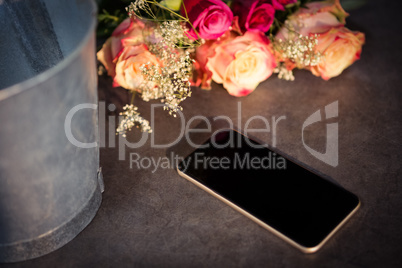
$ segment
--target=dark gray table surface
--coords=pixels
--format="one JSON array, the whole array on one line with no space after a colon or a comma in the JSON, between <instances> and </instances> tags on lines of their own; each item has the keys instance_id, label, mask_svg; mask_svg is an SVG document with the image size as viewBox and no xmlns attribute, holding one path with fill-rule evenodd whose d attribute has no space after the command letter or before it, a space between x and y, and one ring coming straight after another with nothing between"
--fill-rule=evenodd
<instances>
[{"instance_id":1,"label":"dark gray table surface","mask_svg":"<svg viewBox=\"0 0 402 268\"><path fill-rule=\"evenodd\" d=\"M347 189L359 196L362 204L360 209L318 253L306 255L178 175L174 169L139 169L135 166L130 168L129 153L136 153L143 157L164 157L169 150L152 148L150 136L144 145L137 149L126 148L126 160L118 160L118 147L113 148L109 142L100 152L106 190L103 195L103 201L98 213L91 224L71 242L57 251L37 259L19 263L0 266L5 267L39 266L44 267L91 267L159 266L278 267L402 267L402 184L401 180L402 132L402 81L401 68L402 64L400 19L402 7L398 1L372 1L359 10L353 11L348 19L348 27L366 32L366 43L363 49L362 58L340 76L327 82L315 77L306 71L295 71L296 81L290 82L280 80L273 76L259 86L255 92L244 98L231 97L221 86L215 84L210 92L194 88L192 97L183 103L186 122L195 115L213 116L226 115L235 121L237 127L243 128L246 120L255 115L261 115L271 120L272 116L287 116L277 126L277 148L306 165L328 176ZM301 136L302 124L309 115L335 101L339 101L339 117L333 121L339 123L339 166L332 167L313 157L303 146ZM155 127L152 135L157 144L172 142L179 136L181 123L160 108L155 110ZM99 100L115 104L119 111L124 104L130 101L130 96L122 88L112 88L110 78L102 75L99 79ZM306 144L320 151L325 151L326 122L320 122L305 129ZM150 104L136 98L135 103L144 117L150 119L151 113ZM272 133L251 133L256 137L268 143L272 143ZM127 135L130 142L138 141L142 134L135 130ZM262 121L255 120L250 126L256 128L263 127ZM237 112L238 102L241 102L242 112L240 117ZM107 116L117 115L110 111Z\"/></svg>"}]
</instances>

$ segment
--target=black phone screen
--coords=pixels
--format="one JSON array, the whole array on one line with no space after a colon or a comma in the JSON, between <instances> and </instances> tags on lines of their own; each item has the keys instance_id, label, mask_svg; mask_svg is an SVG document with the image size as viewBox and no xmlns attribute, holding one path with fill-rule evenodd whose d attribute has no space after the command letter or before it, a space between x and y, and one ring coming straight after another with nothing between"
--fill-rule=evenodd
<instances>
[{"instance_id":1,"label":"black phone screen","mask_svg":"<svg viewBox=\"0 0 402 268\"><path fill-rule=\"evenodd\" d=\"M202 184L216 193L278 231L300 245L307 248L315 247L329 235L359 204L357 196L291 161L277 153L263 146L234 130L222 130L208 140L199 148L189 155L178 165L178 169L183 173Z\"/></svg>"}]
</instances>

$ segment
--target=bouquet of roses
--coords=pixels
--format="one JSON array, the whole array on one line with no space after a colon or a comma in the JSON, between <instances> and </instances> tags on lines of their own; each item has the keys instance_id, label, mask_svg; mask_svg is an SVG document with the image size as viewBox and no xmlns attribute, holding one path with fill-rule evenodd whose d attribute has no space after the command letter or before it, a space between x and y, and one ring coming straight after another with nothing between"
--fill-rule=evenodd
<instances>
[{"instance_id":1,"label":"bouquet of roses","mask_svg":"<svg viewBox=\"0 0 402 268\"><path fill-rule=\"evenodd\" d=\"M161 2L153 0L138 0L126 7L129 17L116 28L97 55L109 74L113 79L113 84L141 94L143 100L161 99L173 116L181 108L179 103L191 95L190 86L199 86L204 89L211 89L211 81L221 84L233 96L246 96L255 90L260 83L268 78L274 73L278 73L278 77L287 80L294 80L292 69L306 69L326 80L341 74L343 70L359 59L365 39L364 33L349 30L345 26L345 19L348 15L337 0L311 2L307 0L234 0L227 3L220 0L165 0ZM148 122L141 118L133 105L127 105L123 114L125 117L117 131L123 134L137 124L145 131L150 131Z\"/></svg>"}]
</instances>

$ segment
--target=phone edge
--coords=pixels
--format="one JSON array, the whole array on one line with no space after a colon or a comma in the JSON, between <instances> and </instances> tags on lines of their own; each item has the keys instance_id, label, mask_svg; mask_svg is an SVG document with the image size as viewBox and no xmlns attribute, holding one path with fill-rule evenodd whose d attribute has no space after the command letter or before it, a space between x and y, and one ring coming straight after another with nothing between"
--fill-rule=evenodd
<instances>
[{"instance_id":1,"label":"phone edge","mask_svg":"<svg viewBox=\"0 0 402 268\"><path fill-rule=\"evenodd\" d=\"M360 199L356 196L358 199L358 203L356 207L333 229L319 244L313 247L305 247L299 244L293 240L267 224L243 209L233 203L204 185L191 177L184 173L176 165L176 170L180 176L186 179L205 191L223 202L242 214L280 238L287 242L304 253L309 254L317 252L342 226L346 223L359 208L361 204Z\"/></svg>"}]
</instances>

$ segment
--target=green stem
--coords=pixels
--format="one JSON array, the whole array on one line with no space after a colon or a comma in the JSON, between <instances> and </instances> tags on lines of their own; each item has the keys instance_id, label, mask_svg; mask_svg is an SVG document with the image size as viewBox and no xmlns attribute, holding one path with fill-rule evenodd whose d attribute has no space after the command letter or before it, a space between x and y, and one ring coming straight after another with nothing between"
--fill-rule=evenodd
<instances>
[{"instance_id":1,"label":"green stem","mask_svg":"<svg viewBox=\"0 0 402 268\"><path fill-rule=\"evenodd\" d=\"M274 22L276 26L277 28L278 26L278 31L281 27L280 22L279 23L278 19L274 18Z\"/></svg>"},{"instance_id":2,"label":"green stem","mask_svg":"<svg viewBox=\"0 0 402 268\"><path fill-rule=\"evenodd\" d=\"M130 104L132 105L134 102L135 97L137 92L135 91L133 91Z\"/></svg>"},{"instance_id":3,"label":"green stem","mask_svg":"<svg viewBox=\"0 0 402 268\"><path fill-rule=\"evenodd\" d=\"M142 20L155 22L159 22L172 21L178 21L173 19L172 20L164 19L159 20L157 19L151 19L139 16L136 14L136 16Z\"/></svg>"},{"instance_id":4,"label":"green stem","mask_svg":"<svg viewBox=\"0 0 402 268\"><path fill-rule=\"evenodd\" d=\"M112 21L118 22L119 20L120 19L116 16L111 15L103 13L104 14L100 14L99 16L104 18L107 19L114 20Z\"/></svg>"},{"instance_id":5,"label":"green stem","mask_svg":"<svg viewBox=\"0 0 402 268\"><path fill-rule=\"evenodd\" d=\"M176 13L170 9L166 7L155 1L147 1L145 2L153 4L155 5L162 9L169 11L171 14L183 20L188 23L195 32L198 38L198 39L202 39L201 38L198 33L198 32L195 28L191 22L188 17L187 11L185 6L183 2L183 7L185 14L186 17L184 17Z\"/></svg>"},{"instance_id":6,"label":"green stem","mask_svg":"<svg viewBox=\"0 0 402 268\"><path fill-rule=\"evenodd\" d=\"M162 9L166 10L173 14L174 15L182 19L188 21L186 20L189 20L184 17L176 13L170 9L166 7L155 1L147 1L145 2L153 4L155 5Z\"/></svg>"},{"instance_id":7,"label":"green stem","mask_svg":"<svg viewBox=\"0 0 402 268\"><path fill-rule=\"evenodd\" d=\"M201 38L198 33L198 32L190 21L188 17L187 11L185 5L183 1L183 8L185 13L186 19L186 20L189 24L196 34L199 40L200 38L201 40Z\"/></svg>"}]
</instances>

